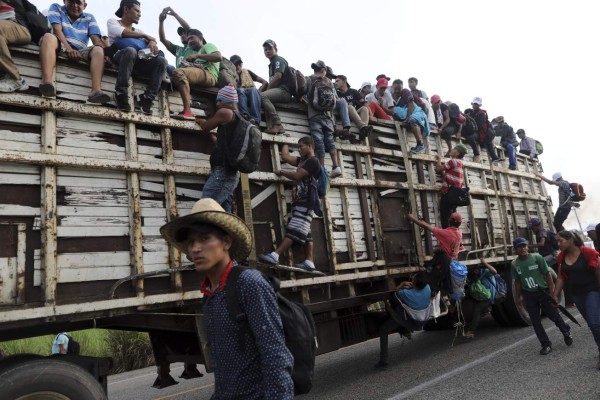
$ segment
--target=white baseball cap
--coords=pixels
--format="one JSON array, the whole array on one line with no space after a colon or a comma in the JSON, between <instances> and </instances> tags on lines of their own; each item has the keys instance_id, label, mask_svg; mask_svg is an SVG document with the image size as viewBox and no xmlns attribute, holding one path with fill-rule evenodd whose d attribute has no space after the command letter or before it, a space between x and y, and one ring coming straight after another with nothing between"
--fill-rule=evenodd
<instances>
[{"instance_id":1,"label":"white baseball cap","mask_svg":"<svg viewBox=\"0 0 600 400\"><path fill-rule=\"evenodd\" d=\"M560 172L555 172L552 176L552 180L556 181L557 180L562 178L562 173Z\"/></svg>"},{"instance_id":2,"label":"white baseball cap","mask_svg":"<svg viewBox=\"0 0 600 400\"><path fill-rule=\"evenodd\" d=\"M482 104L482 98L480 97L474 97L471 103L472 104L477 104L481 106Z\"/></svg>"},{"instance_id":3,"label":"white baseball cap","mask_svg":"<svg viewBox=\"0 0 600 400\"><path fill-rule=\"evenodd\" d=\"M599 224L595 223L591 223L585 228L584 232L594 231L596 230L596 226Z\"/></svg>"}]
</instances>

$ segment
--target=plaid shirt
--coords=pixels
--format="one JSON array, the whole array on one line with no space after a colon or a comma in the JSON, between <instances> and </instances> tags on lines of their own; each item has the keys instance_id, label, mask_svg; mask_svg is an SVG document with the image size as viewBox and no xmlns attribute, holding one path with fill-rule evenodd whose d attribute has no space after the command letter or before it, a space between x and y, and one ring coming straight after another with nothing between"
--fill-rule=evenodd
<instances>
[{"instance_id":1,"label":"plaid shirt","mask_svg":"<svg viewBox=\"0 0 600 400\"><path fill-rule=\"evenodd\" d=\"M294 386L291 377L293 358L286 346L282 323L275 293L271 286L257 270L247 270L240 274L238 284L240 300L248 319L251 333L247 333L244 338L244 346L239 339L239 325L230 318L224 290L229 272L237 263L232 261L224 273L216 290L211 293L206 277L200 288L207 298L204 308L204 316L215 368L215 399L268 399L279 400L292 399L294 395Z\"/></svg>"}]
</instances>

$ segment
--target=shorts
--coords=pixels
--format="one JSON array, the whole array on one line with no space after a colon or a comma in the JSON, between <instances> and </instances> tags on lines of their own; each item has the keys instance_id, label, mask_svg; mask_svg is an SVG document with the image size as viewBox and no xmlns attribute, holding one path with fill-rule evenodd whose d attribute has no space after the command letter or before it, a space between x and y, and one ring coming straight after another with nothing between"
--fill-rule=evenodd
<instances>
[{"instance_id":1,"label":"shorts","mask_svg":"<svg viewBox=\"0 0 600 400\"><path fill-rule=\"evenodd\" d=\"M307 242L311 242L313 240L311 234L311 224L313 217L313 212L304 206L294 205L292 209L292 215L288 223L285 236L295 242L303 245Z\"/></svg>"},{"instance_id":2,"label":"shorts","mask_svg":"<svg viewBox=\"0 0 600 400\"><path fill-rule=\"evenodd\" d=\"M91 52L94 47L96 47L97 46L93 45L80 50L79 51L80 55L81 54L83 60L87 62L89 62ZM67 56L66 53L66 49L65 45L61 42L60 41L56 35L54 35L57 39L58 42L60 46L59 47L56 51L58 55ZM43 36L41 37L38 44L40 47L43 39Z\"/></svg>"}]
</instances>

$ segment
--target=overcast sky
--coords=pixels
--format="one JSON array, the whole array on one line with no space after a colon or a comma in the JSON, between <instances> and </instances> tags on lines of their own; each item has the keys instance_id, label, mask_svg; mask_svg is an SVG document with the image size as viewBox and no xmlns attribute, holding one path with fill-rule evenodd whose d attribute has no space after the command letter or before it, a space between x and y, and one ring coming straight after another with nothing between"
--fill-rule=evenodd
<instances>
[{"instance_id":1,"label":"overcast sky","mask_svg":"<svg viewBox=\"0 0 600 400\"><path fill-rule=\"evenodd\" d=\"M430 95L439 94L444 101L451 100L463 109L468 107L473 96L481 96L490 119L501 114L514 129L524 128L529 136L541 141L545 150L540 158L547 177L559 170L568 181L583 183L588 197L579 210L581 225L600 221L600 184L591 162L599 153L594 113L584 113L598 102L592 99L600 92L600 68L597 48L600 1L488 0L484 1L402 0L365 2L303 0L299 2L256 0L252 1L182 0L141 0L140 29L158 38L158 16L163 8L170 5L194 27L200 29L208 41L214 43L224 56L241 55L245 67L268 79L268 60L263 56L262 43L267 39L275 39L280 54L293 66L305 73L310 73L310 64L318 59L324 60L338 74L345 74L354 88L364 81L373 81L380 72L405 81L412 76L419 78L419 87ZM119 6L118 0L89 0L87 11L94 14L103 31ZM174 43L179 41L176 31L178 24L172 16L165 23L167 37ZM572 212L565 225L568 229L579 227ZM42 11L52 4L41 0L32 0ZM547 188L557 205L556 185Z\"/></svg>"}]
</instances>

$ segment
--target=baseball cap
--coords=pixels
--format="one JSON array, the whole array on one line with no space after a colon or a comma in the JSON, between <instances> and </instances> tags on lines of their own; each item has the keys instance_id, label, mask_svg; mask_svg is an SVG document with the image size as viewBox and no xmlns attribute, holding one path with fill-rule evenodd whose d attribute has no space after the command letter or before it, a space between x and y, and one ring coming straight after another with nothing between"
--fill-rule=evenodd
<instances>
[{"instance_id":1,"label":"baseball cap","mask_svg":"<svg viewBox=\"0 0 600 400\"><path fill-rule=\"evenodd\" d=\"M311 67L313 70L318 69L327 68L327 67L324 61L320 60L317 61L311 64Z\"/></svg>"},{"instance_id":2,"label":"baseball cap","mask_svg":"<svg viewBox=\"0 0 600 400\"><path fill-rule=\"evenodd\" d=\"M233 55L230 57L230 61L235 65L242 63L244 63L239 55Z\"/></svg>"},{"instance_id":3,"label":"baseball cap","mask_svg":"<svg viewBox=\"0 0 600 400\"><path fill-rule=\"evenodd\" d=\"M384 78L388 81L392 79L384 74L379 74L376 78L377 81L379 81L379 79Z\"/></svg>"},{"instance_id":4,"label":"baseball cap","mask_svg":"<svg viewBox=\"0 0 600 400\"><path fill-rule=\"evenodd\" d=\"M464 145L460 144L459 144L454 147L464 158L464 156L467 152L467 149Z\"/></svg>"},{"instance_id":5,"label":"baseball cap","mask_svg":"<svg viewBox=\"0 0 600 400\"><path fill-rule=\"evenodd\" d=\"M533 227L541 224L541 220L539 218L535 218L535 217L530 219L528 226L531 228Z\"/></svg>"},{"instance_id":6,"label":"baseball cap","mask_svg":"<svg viewBox=\"0 0 600 400\"><path fill-rule=\"evenodd\" d=\"M277 47L276 43L272 39L268 39L263 43L263 47L268 46L273 48L276 49Z\"/></svg>"},{"instance_id":7,"label":"baseball cap","mask_svg":"<svg viewBox=\"0 0 600 400\"><path fill-rule=\"evenodd\" d=\"M513 240L513 247L515 247L515 248L523 245L527 245L528 244L528 240L522 237L518 237Z\"/></svg>"},{"instance_id":8,"label":"baseball cap","mask_svg":"<svg viewBox=\"0 0 600 400\"><path fill-rule=\"evenodd\" d=\"M460 223L462 223L462 217L459 213L455 212L450 215L449 220L454 221Z\"/></svg>"},{"instance_id":9,"label":"baseball cap","mask_svg":"<svg viewBox=\"0 0 600 400\"><path fill-rule=\"evenodd\" d=\"M431 97L431 104L435 104L443 102L442 101L440 96L436 94Z\"/></svg>"},{"instance_id":10,"label":"baseball cap","mask_svg":"<svg viewBox=\"0 0 600 400\"><path fill-rule=\"evenodd\" d=\"M390 80L384 77L382 77L377 79L377 86L379 87L383 87L387 88L388 86L388 80Z\"/></svg>"},{"instance_id":11,"label":"baseball cap","mask_svg":"<svg viewBox=\"0 0 600 400\"><path fill-rule=\"evenodd\" d=\"M138 6L140 3L140 2L136 0L122 0L120 3L119 9L115 12L115 15L120 18L124 17L123 16L123 12L124 12L123 8L125 5L130 6L137 4Z\"/></svg>"},{"instance_id":12,"label":"baseball cap","mask_svg":"<svg viewBox=\"0 0 600 400\"><path fill-rule=\"evenodd\" d=\"M329 66L327 66L326 69L326 77L330 79L336 79L337 77L338 76L334 74L332 68Z\"/></svg>"},{"instance_id":13,"label":"baseball cap","mask_svg":"<svg viewBox=\"0 0 600 400\"><path fill-rule=\"evenodd\" d=\"M477 104L481 106L482 104L482 98L480 97L474 97L471 103L472 104Z\"/></svg>"},{"instance_id":14,"label":"baseball cap","mask_svg":"<svg viewBox=\"0 0 600 400\"><path fill-rule=\"evenodd\" d=\"M180 36L186 33L185 29L181 26L177 28L177 34Z\"/></svg>"},{"instance_id":15,"label":"baseball cap","mask_svg":"<svg viewBox=\"0 0 600 400\"><path fill-rule=\"evenodd\" d=\"M523 133L521 134L525 134L525 133L524 129L518 129L516 133L517 135Z\"/></svg>"},{"instance_id":16,"label":"baseball cap","mask_svg":"<svg viewBox=\"0 0 600 400\"><path fill-rule=\"evenodd\" d=\"M203 37L203 34L197 29L191 28L187 33L188 36L194 36Z\"/></svg>"},{"instance_id":17,"label":"baseball cap","mask_svg":"<svg viewBox=\"0 0 600 400\"><path fill-rule=\"evenodd\" d=\"M552 176L552 180L556 181L557 180L562 178L562 173L560 172L555 172Z\"/></svg>"},{"instance_id":18,"label":"baseball cap","mask_svg":"<svg viewBox=\"0 0 600 400\"><path fill-rule=\"evenodd\" d=\"M346 82L348 87L350 87L350 84L347 83L347 77L344 75L340 75L342 74L338 75L337 74L337 78L338 78L343 81Z\"/></svg>"},{"instance_id":19,"label":"baseball cap","mask_svg":"<svg viewBox=\"0 0 600 400\"><path fill-rule=\"evenodd\" d=\"M595 231L596 230L596 226L599 224L595 223L590 223L585 229L584 231L587 232L591 231Z\"/></svg>"},{"instance_id":20,"label":"baseball cap","mask_svg":"<svg viewBox=\"0 0 600 400\"><path fill-rule=\"evenodd\" d=\"M360 89L362 90L364 88L368 86L369 86L369 87L373 85L369 82L363 82L361 85Z\"/></svg>"},{"instance_id":21,"label":"baseball cap","mask_svg":"<svg viewBox=\"0 0 600 400\"><path fill-rule=\"evenodd\" d=\"M499 116L495 118L497 124L498 123L502 123L504 122L504 118L503 116Z\"/></svg>"}]
</instances>

